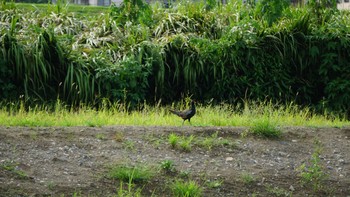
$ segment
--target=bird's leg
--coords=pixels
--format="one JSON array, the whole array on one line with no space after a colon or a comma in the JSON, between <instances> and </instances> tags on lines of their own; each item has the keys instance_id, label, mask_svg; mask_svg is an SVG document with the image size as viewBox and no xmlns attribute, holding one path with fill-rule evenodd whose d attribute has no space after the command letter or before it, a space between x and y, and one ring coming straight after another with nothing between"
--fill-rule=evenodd
<instances>
[{"instance_id":1,"label":"bird's leg","mask_svg":"<svg viewBox=\"0 0 350 197\"><path fill-rule=\"evenodd\" d=\"M183 120L182 127L184 124L185 120Z\"/></svg>"},{"instance_id":2,"label":"bird's leg","mask_svg":"<svg viewBox=\"0 0 350 197\"><path fill-rule=\"evenodd\" d=\"M188 120L190 124L191 125L192 125L190 121L190 119L188 119Z\"/></svg>"}]
</instances>

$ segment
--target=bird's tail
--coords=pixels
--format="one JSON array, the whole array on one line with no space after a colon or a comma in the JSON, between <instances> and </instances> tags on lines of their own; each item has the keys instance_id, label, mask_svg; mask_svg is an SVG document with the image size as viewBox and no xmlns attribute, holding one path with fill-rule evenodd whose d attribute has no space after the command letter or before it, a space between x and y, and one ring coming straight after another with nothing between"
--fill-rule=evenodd
<instances>
[{"instance_id":1,"label":"bird's tail","mask_svg":"<svg viewBox=\"0 0 350 197\"><path fill-rule=\"evenodd\" d=\"M180 114L180 112L175 110L170 109L170 112L174 114L179 116Z\"/></svg>"}]
</instances>

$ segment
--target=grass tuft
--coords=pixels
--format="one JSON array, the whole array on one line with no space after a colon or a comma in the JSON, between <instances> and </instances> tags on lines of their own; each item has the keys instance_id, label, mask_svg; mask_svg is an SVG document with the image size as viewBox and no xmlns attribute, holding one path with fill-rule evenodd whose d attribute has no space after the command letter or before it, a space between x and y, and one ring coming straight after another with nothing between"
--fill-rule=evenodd
<instances>
[{"instance_id":1,"label":"grass tuft","mask_svg":"<svg viewBox=\"0 0 350 197\"><path fill-rule=\"evenodd\" d=\"M171 187L173 192L174 196L179 197L195 197L202 196L202 190L200 186L194 181L188 181L176 180Z\"/></svg>"},{"instance_id":2,"label":"grass tuft","mask_svg":"<svg viewBox=\"0 0 350 197\"><path fill-rule=\"evenodd\" d=\"M180 137L174 133L171 133L168 137L168 141L172 148L175 148L177 145L180 139Z\"/></svg>"},{"instance_id":3,"label":"grass tuft","mask_svg":"<svg viewBox=\"0 0 350 197\"><path fill-rule=\"evenodd\" d=\"M170 160L165 160L163 161L162 161L160 165L161 169L168 173L173 172L175 172L176 171L174 163L174 161Z\"/></svg>"},{"instance_id":4,"label":"grass tuft","mask_svg":"<svg viewBox=\"0 0 350 197\"><path fill-rule=\"evenodd\" d=\"M241 177L242 180L244 184L248 185L253 183L255 180L254 176L252 174L245 172L243 172L240 177Z\"/></svg>"},{"instance_id":5,"label":"grass tuft","mask_svg":"<svg viewBox=\"0 0 350 197\"><path fill-rule=\"evenodd\" d=\"M147 167L143 167L137 166L133 167L122 165L117 165L113 167L112 167L108 173L108 177L113 179L117 179L122 181L125 182L134 182L132 183L141 182L146 182L150 180L155 174L155 173L151 168Z\"/></svg>"},{"instance_id":6,"label":"grass tuft","mask_svg":"<svg viewBox=\"0 0 350 197\"><path fill-rule=\"evenodd\" d=\"M250 132L255 135L263 137L272 138L278 138L280 137L282 133L275 123L271 122L270 120L266 118L264 118L256 120L250 128Z\"/></svg>"}]
</instances>

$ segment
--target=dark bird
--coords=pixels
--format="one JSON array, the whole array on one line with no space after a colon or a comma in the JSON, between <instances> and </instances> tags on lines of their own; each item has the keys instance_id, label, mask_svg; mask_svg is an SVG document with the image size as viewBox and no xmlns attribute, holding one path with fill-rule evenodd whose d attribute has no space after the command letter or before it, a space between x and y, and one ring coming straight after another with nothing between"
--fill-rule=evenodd
<instances>
[{"instance_id":1,"label":"dark bird","mask_svg":"<svg viewBox=\"0 0 350 197\"><path fill-rule=\"evenodd\" d=\"M191 108L183 111L171 110L170 108L170 113L171 111L174 115L175 114L183 119L183 121L182 126L187 119L191 125L190 120L193 116L194 116L196 112L195 103L193 100L191 103Z\"/></svg>"}]
</instances>

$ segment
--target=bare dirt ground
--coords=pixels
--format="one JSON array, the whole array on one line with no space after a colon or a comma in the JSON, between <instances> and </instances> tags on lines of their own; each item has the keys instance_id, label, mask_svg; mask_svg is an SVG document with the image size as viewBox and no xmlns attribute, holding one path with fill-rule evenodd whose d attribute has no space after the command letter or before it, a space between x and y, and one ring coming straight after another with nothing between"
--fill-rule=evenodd
<instances>
[{"instance_id":1,"label":"bare dirt ground","mask_svg":"<svg viewBox=\"0 0 350 197\"><path fill-rule=\"evenodd\" d=\"M119 164L159 166L160 162L167 160L174 161L176 172L169 174L160 170L151 180L141 185L144 197L152 194L156 196L173 196L169 184L177 178L181 178L181 174L188 173L188 179L195 180L203 189L203 196L350 196L350 128L320 128L288 127L282 128L283 133L281 139L267 139L250 135L246 136L242 135L248 129L237 127L157 127L118 126L102 127L41 127L37 128L23 127L0 127L0 196L71 196L76 193L82 196L116 196L120 181L111 179L106 175L111 165ZM218 136L217 140L224 139L231 143L212 147L211 149L193 144L191 151L187 152L171 147L168 141L168 137L171 132L180 135L194 135L198 141L217 132ZM327 176L320 181L321 187L314 189L314 182L304 185L301 181L300 173L297 169L304 163L309 168L312 164L312 155L321 146L318 165ZM216 184L210 186L211 181Z\"/></svg>"}]
</instances>

